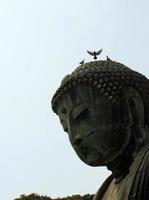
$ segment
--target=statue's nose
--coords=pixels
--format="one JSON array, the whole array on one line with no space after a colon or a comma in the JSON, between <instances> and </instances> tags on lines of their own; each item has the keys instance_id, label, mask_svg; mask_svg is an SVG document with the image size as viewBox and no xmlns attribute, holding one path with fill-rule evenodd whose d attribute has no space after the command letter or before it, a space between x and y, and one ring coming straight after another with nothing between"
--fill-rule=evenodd
<instances>
[{"instance_id":1,"label":"statue's nose","mask_svg":"<svg viewBox=\"0 0 149 200\"><path fill-rule=\"evenodd\" d=\"M76 145L80 145L81 141L82 143L82 138L81 134L77 134L71 138L70 139L72 144Z\"/></svg>"}]
</instances>

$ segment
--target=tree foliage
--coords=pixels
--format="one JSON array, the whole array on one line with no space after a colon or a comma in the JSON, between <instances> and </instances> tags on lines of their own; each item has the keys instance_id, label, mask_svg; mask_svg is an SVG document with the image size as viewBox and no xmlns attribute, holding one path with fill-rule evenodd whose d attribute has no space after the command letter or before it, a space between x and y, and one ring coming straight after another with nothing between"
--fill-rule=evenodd
<instances>
[{"instance_id":1,"label":"tree foliage","mask_svg":"<svg viewBox=\"0 0 149 200\"><path fill-rule=\"evenodd\" d=\"M94 196L94 195L87 194L82 196L80 195L67 196L67 197L53 199L50 197L44 196L34 193L27 195L24 194L20 195L20 197L13 200L92 200Z\"/></svg>"}]
</instances>

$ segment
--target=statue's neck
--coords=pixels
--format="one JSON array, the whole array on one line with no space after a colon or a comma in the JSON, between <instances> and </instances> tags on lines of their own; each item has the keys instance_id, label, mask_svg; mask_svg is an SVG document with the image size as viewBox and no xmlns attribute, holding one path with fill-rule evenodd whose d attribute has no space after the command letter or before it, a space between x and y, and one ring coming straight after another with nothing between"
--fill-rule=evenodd
<instances>
[{"instance_id":1,"label":"statue's neck","mask_svg":"<svg viewBox=\"0 0 149 200\"><path fill-rule=\"evenodd\" d=\"M131 138L127 147L123 153L116 159L112 162L107 165L107 167L111 172L112 170L112 174L115 179L115 184L120 182L129 172L129 169L134 159L138 153L144 146L149 145L149 137L144 132L144 137L140 137L142 138L136 142L133 138Z\"/></svg>"},{"instance_id":2,"label":"statue's neck","mask_svg":"<svg viewBox=\"0 0 149 200\"><path fill-rule=\"evenodd\" d=\"M108 170L110 170L111 171L113 176L115 179L115 184L120 182L129 172L129 169L137 153L136 150L136 144L135 140L131 137L128 145L124 152L116 159L107 165Z\"/></svg>"},{"instance_id":3,"label":"statue's neck","mask_svg":"<svg viewBox=\"0 0 149 200\"><path fill-rule=\"evenodd\" d=\"M118 157L120 158L118 158L111 163L107 166L108 170L112 171L112 174L115 179L115 184L120 182L129 172L129 168L133 160L133 157L129 155L130 156L128 156L124 154L120 156Z\"/></svg>"}]
</instances>

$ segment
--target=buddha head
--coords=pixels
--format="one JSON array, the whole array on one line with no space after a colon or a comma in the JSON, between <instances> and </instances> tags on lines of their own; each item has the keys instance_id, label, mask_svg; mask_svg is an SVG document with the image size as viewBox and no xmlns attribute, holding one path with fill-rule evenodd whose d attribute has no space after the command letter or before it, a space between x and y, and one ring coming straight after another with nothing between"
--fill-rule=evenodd
<instances>
[{"instance_id":1,"label":"buddha head","mask_svg":"<svg viewBox=\"0 0 149 200\"><path fill-rule=\"evenodd\" d=\"M141 74L132 70L120 63L109 60L96 61L83 64L74 70L71 75L67 75L62 81L60 86L53 97L52 102L52 109L58 116L64 130L68 135L71 144L77 154L82 161L91 166L107 166L114 161L123 155L125 157L137 153L145 144L148 140L149 110L148 108L149 104L149 82L147 78Z\"/></svg>"}]
</instances>

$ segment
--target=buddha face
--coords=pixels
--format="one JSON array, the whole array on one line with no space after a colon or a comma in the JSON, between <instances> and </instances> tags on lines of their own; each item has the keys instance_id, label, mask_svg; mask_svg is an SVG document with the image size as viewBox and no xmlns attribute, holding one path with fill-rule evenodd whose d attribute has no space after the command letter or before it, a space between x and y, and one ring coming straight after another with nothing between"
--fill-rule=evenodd
<instances>
[{"instance_id":1,"label":"buddha face","mask_svg":"<svg viewBox=\"0 0 149 200\"><path fill-rule=\"evenodd\" d=\"M87 164L91 166L103 166L108 164L116 159L124 150L128 144L130 137L130 125L129 114L126 106L119 102L114 104L103 96L93 94L92 88L84 86L75 89L65 96L62 98L60 105L58 105L57 110L61 123L64 129L68 134L70 142L75 151L81 160Z\"/></svg>"}]
</instances>

